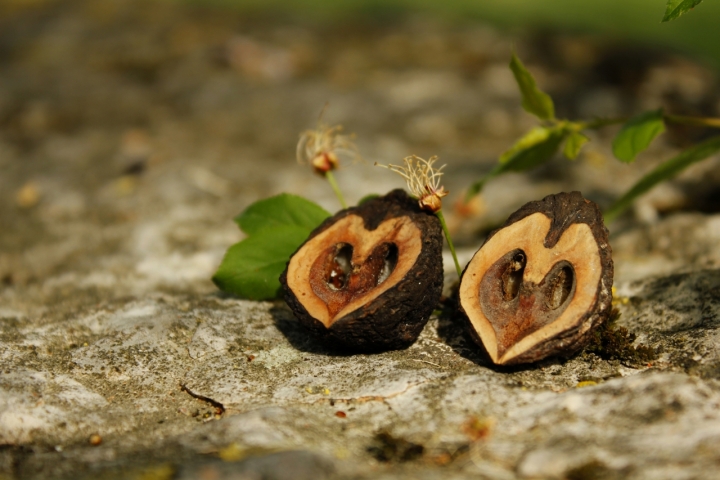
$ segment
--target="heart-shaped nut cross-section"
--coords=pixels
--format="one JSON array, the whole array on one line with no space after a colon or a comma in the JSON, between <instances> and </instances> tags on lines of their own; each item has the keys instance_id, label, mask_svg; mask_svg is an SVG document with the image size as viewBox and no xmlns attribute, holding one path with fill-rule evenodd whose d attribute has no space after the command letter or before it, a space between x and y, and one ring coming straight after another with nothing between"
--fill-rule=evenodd
<instances>
[{"instance_id":1,"label":"heart-shaped nut cross-section","mask_svg":"<svg viewBox=\"0 0 720 480\"><path fill-rule=\"evenodd\" d=\"M365 228L363 219L354 213L339 220L329 228L305 243L292 258L288 266L287 284L294 291L308 292L303 303L309 313L328 328L338 319L375 299L401 280L414 265L422 249L421 233L409 217L405 216L388 219L370 231Z\"/></svg>"},{"instance_id":2,"label":"heart-shaped nut cross-section","mask_svg":"<svg viewBox=\"0 0 720 480\"><path fill-rule=\"evenodd\" d=\"M577 192L547 196L543 201L529 203L513 214L504 226L491 234L481 249L476 253L463 274L459 292L461 310L467 315L473 337L483 345L495 364L512 364L536 361L549 356L570 354L583 346L590 332L606 319L610 311L613 265L605 227L598 207L585 199Z\"/></svg>"},{"instance_id":3,"label":"heart-shaped nut cross-section","mask_svg":"<svg viewBox=\"0 0 720 480\"><path fill-rule=\"evenodd\" d=\"M421 210L415 201L400 189L366 202L360 206L341 211L318 228L291 258L280 280L285 290L285 299L299 320L312 331L356 350L372 351L406 347L416 339L438 301L442 288L442 233L438 218Z\"/></svg>"}]
</instances>

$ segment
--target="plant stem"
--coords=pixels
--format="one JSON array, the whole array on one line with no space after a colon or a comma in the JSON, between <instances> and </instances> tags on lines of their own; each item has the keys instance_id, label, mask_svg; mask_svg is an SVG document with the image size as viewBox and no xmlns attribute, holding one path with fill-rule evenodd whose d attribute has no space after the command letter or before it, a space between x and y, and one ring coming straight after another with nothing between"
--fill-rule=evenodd
<instances>
[{"instance_id":1,"label":"plant stem","mask_svg":"<svg viewBox=\"0 0 720 480\"><path fill-rule=\"evenodd\" d=\"M720 118L702 117L697 117L677 115L673 115L665 114L664 119L669 122L681 124L701 127L720 128Z\"/></svg>"},{"instance_id":2,"label":"plant stem","mask_svg":"<svg viewBox=\"0 0 720 480\"><path fill-rule=\"evenodd\" d=\"M666 122L701 127L720 128L720 118L706 117L698 117L679 115L664 114L663 117ZM601 118L582 123L582 129L595 129L610 125L623 123L630 119L627 117L618 117L616 118Z\"/></svg>"},{"instance_id":3,"label":"plant stem","mask_svg":"<svg viewBox=\"0 0 720 480\"><path fill-rule=\"evenodd\" d=\"M440 221L450 250L454 261L458 276L459 278L462 274L462 273L456 254L450 235L449 231L442 213L442 210L437 210L436 215Z\"/></svg>"},{"instance_id":4,"label":"plant stem","mask_svg":"<svg viewBox=\"0 0 720 480\"><path fill-rule=\"evenodd\" d=\"M581 129L596 129L611 125L620 124L626 122L630 117L617 117L615 118L600 118L593 120L585 122L580 123Z\"/></svg>"},{"instance_id":5,"label":"plant stem","mask_svg":"<svg viewBox=\"0 0 720 480\"><path fill-rule=\"evenodd\" d=\"M325 172L325 176L328 181L333 189L343 209L347 209L348 207L346 202L338 186L334 176L331 171Z\"/></svg>"},{"instance_id":6,"label":"plant stem","mask_svg":"<svg viewBox=\"0 0 720 480\"><path fill-rule=\"evenodd\" d=\"M660 164L653 170L640 179L634 186L612 205L604 214L605 222L608 223L612 221L627 208L629 207L636 198L643 194L662 181L670 179L692 164L705 159L717 153L720 149L720 134L705 141L690 147L674 157Z\"/></svg>"}]
</instances>

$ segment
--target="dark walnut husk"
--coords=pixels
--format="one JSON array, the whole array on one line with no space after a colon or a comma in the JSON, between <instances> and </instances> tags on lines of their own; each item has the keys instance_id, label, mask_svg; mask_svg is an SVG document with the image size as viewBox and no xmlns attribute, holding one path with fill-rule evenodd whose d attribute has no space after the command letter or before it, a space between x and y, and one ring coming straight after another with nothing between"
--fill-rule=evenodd
<instances>
[{"instance_id":1,"label":"dark walnut husk","mask_svg":"<svg viewBox=\"0 0 720 480\"><path fill-rule=\"evenodd\" d=\"M486 351L491 360L497 365L510 365L535 362L548 357L572 355L586 345L595 329L608 319L611 311L613 272L612 254L600 209L594 202L584 199L579 192L550 195L539 201L530 202L511 215L502 227L492 232L467 266L461 278L459 293L460 310L467 320L471 335Z\"/></svg>"},{"instance_id":2,"label":"dark walnut husk","mask_svg":"<svg viewBox=\"0 0 720 480\"><path fill-rule=\"evenodd\" d=\"M314 334L347 350L367 352L406 348L416 340L440 299L443 283L442 246L442 227L436 216L420 209L417 202L401 190L394 190L385 196L366 201L362 205L341 211L321 224L292 256L280 278L284 291L284 299L302 324Z\"/></svg>"}]
</instances>

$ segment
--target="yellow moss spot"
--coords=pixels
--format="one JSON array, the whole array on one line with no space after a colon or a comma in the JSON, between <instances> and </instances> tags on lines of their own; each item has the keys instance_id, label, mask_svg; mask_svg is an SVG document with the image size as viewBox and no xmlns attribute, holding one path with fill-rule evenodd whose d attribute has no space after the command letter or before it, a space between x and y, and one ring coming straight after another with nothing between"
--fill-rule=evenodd
<instances>
[{"instance_id":1,"label":"yellow moss spot","mask_svg":"<svg viewBox=\"0 0 720 480\"><path fill-rule=\"evenodd\" d=\"M146 469L135 477L138 480L170 480L174 476L175 472L174 468L169 464L163 464L157 466Z\"/></svg>"},{"instance_id":2,"label":"yellow moss spot","mask_svg":"<svg viewBox=\"0 0 720 480\"><path fill-rule=\"evenodd\" d=\"M325 395L329 395L330 394L330 390L326 388L325 388L322 393Z\"/></svg>"},{"instance_id":3,"label":"yellow moss spot","mask_svg":"<svg viewBox=\"0 0 720 480\"><path fill-rule=\"evenodd\" d=\"M121 196L126 196L132 194L135 190L137 186L137 179L133 176L129 175L125 175L116 180L113 185L116 195Z\"/></svg>"},{"instance_id":4,"label":"yellow moss spot","mask_svg":"<svg viewBox=\"0 0 720 480\"><path fill-rule=\"evenodd\" d=\"M612 305L615 306L619 304L626 305L630 302L628 297L618 297L617 294L617 290L615 286L613 286L611 292L612 290Z\"/></svg>"},{"instance_id":5,"label":"yellow moss spot","mask_svg":"<svg viewBox=\"0 0 720 480\"><path fill-rule=\"evenodd\" d=\"M30 208L38 204L40 200L40 193L37 185L33 182L28 182L19 189L16 195L16 203L18 207L23 208Z\"/></svg>"},{"instance_id":6,"label":"yellow moss spot","mask_svg":"<svg viewBox=\"0 0 720 480\"><path fill-rule=\"evenodd\" d=\"M334 456L338 459L342 460L347 458L350 456L350 452L347 448L341 447L337 447L334 452Z\"/></svg>"},{"instance_id":7,"label":"yellow moss spot","mask_svg":"<svg viewBox=\"0 0 720 480\"><path fill-rule=\"evenodd\" d=\"M576 388L580 388L597 385L598 383L595 381L589 380L587 381L583 381L579 382L576 386Z\"/></svg>"},{"instance_id":8,"label":"yellow moss spot","mask_svg":"<svg viewBox=\"0 0 720 480\"><path fill-rule=\"evenodd\" d=\"M311 387L306 387L305 390L307 393L312 394L313 392L313 391Z\"/></svg>"},{"instance_id":9,"label":"yellow moss spot","mask_svg":"<svg viewBox=\"0 0 720 480\"><path fill-rule=\"evenodd\" d=\"M619 304L623 305L627 305L629 302L629 298L627 297L615 297L614 299L613 297L612 304L613 306L617 306Z\"/></svg>"},{"instance_id":10,"label":"yellow moss spot","mask_svg":"<svg viewBox=\"0 0 720 480\"><path fill-rule=\"evenodd\" d=\"M224 461L228 462L232 462L241 460L247 456L247 449L241 446L236 443L232 443L227 446L218 452L219 457Z\"/></svg>"}]
</instances>

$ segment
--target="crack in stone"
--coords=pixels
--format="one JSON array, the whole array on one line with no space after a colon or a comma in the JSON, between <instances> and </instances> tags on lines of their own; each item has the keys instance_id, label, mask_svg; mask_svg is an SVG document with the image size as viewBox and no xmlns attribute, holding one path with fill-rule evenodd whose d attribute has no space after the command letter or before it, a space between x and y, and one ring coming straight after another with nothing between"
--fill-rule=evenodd
<instances>
[{"instance_id":1,"label":"crack in stone","mask_svg":"<svg viewBox=\"0 0 720 480\"><path fill-rule=\"evenodd\" d=\"M326 403L333 405L338 402L347 404L355 402L356 403L363 403L373 401L383 402L384 403L389 399L397 397L406 393L410 390L418 386L432 382L428 380L421 382L412 384L403 390L386 396L378 395L374 395L346 398L321 398L310 403L313 404L311 405Z\"/></svg>"}]
</instances>

